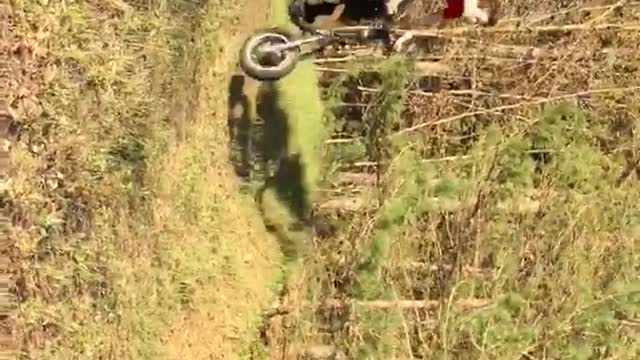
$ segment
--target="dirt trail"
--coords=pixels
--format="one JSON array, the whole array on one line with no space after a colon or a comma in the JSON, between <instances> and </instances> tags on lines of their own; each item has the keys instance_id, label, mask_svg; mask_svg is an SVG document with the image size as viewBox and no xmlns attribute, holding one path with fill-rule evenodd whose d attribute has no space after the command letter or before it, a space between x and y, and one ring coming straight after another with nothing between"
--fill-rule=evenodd
<instances>
[{"instance_id":1,"label":"dirt trail","mask_svg":"<svg viewBox=\"0 0 640 360\"><path fill-rule=\"evenodd\" d=\"M0 7L0 75L0 121L0 359L13 357L16 346L14 322L11 312L15 307L14 297L10 290L13 286L15 270L11 260L10 246L9 242L10 220L5 214L4 210L7 205L5 201L5 194L11 182L10 153L17 135L15 116L8 106L11 95L15 90L15 83L8 82L5 77L14 73L11 51L10 28L10 8L2 3Z\"/></svg>"},{"instance_id":2,"label":"dirt trail","mask_svg":"<svg viewBox=\"0 0 640 360\"><path fill-rule=\"evenodd\" d=\"M137 47L139 39L131 36L129 31L152 37L146 31L157 20L128 2L110 3L102 7L91 4L74 4L74 13L53 4L58 13L39 3L29 2L13 12L23 14L41 10L37 15L48 20L47 25L58 24L59 16L93 31L84 33L70 26L67 33L46 33L50 42L30 44L41 51L37 65L55 63L59 73L44 74L43 68L29 68L33 79L53 82L69 80L69 89L86 86L96 93L85 91L78 96L62 92L48 98L42 89L9 89L10 101L21 91L59 112L60 118L77 127L76 139L99 150L76 160L81 170L85 160L97 160L112 143L120 141L114 123L130 131L133 121L141 118L154 126L167 118L174 127L166 138L149 140L149 154L143 160L144 185L151 188L149 219L126 219L129 213L108 213L105 217L108 230L95 236L82 236L81 246L94 246L80 265L87 276L68 286L70 290L58 295L55 282L72 278L74 262L67 259L76 255L75 248L52 259L34 261L36 266L22 265L30 271L39 266L56 273L56 277L43 275L40 288L33 287L28 300L41 306L28 314L8 311L5 303L0 303L0 359L4 359L4 347L14 347L14 319L30 318L31 323L18 329L19 345L39 359L82 358L225 359L241 357L255 337L261 311L272 299L271 287L279 270L279 250L275 240L265 231L262 220L250 198L240 195L236 177L229 165L229 147L228 100L239 97L247 100L244 111L251 111L260 84L246 78L240 88L225 86L242 77L236 67L237 49L250 32L267 23L271 1L257 0L236 2L227 1L187 3L196 14L208 10L210 18L190 24L199 31L189 40L161 38L169 50L192 52L198 56L175 60L186 64L172 64L173 59L160 61L163 66L189 69L177 74L146 68L142 65L152 64L153 44L143 50ZM110 185L122 186L122 179L114 176L110 182L81 177L87 172L63 168L68 159L56 158L60 173L78 175L78 182L96 191L86 196L121 197ZM77 56L96 78L89 82L87 73L67 71L64 61L56 62L62 41L83 41ZM41 178L36 171L45 167L44 160L23 150L23 157L33 161L32 168L17 166L27 189L49 201L53 195L32 184ZM5 116L0 106L0 187L4 186L8 160L6 139L15 137L10 116ZM4 302L11 286L5 279L9 268L8 251L15 243L7 244L2 226L0 241L0 301ZM149 94L133 91L149 102L153 114L132 110L136 100L122 94L127 89L144 90L150 84ZM12 30L0 16L1 49L12 57L15 42L5 38ZM62 130L47 146L60 142L72 149L78 149ZM21 112L19 117L39 126L43 123L42 115ZM155 81L167 86L170 98L167 112L159 88ZM46 331L48 316L54 316L60 332ZM104 30L112 31L113 23L123 27L122 31L94 37ZM178 21L168 19L167 37L171 36ZM56 245L67 246L74 239L64 235ZM128 28L121 24L131 19L141 21ZM109 69L102 59L111 59L116 65ZM65 105L46 103L51 100L68 100ZM119 317L117 322L109 320L102 312ZM24 57L34 58L26 45ZM144 60L128 62L134 54ZM7 204L4 197L0 201L3 213ZM117 301L103 306L112 295ZM69 218L75 221L81 216L70 213ZM163 124L152 130L165 131ZM91 283L92 275L102 283ZM99 115L111 111L113 117ZM66 185L55 183L62 191ZM155 72L164 73L156 80ZM25 77L25 84L34 85ZM100 292L90 292L102 286Z\"/></svg>"},{"instance_id":3,"label":"dirt trail","mask_svg":"<svg viewBox=\"0 0 640 360\"><path fill-rule=\"evenodd\" d=\"M251 328L255 328L259 325L261 308L264 304L251 291L241 291L265 286L259 282L268 281L269 274L257 273L253 280L257 285L240 286L235 282L243 279L218 282L216 289L211 289L216 293L202 292L195 296L191 312L185 314L168 328L162 336L164 355L169 359L219 359L242 358L248 350L253 338L243 338ZM219 27L224 35L225 47L220 57L214 60L218 69L227 69L224 74L219 75L217 85L204 88L215 93L207 95L216 102L212 109L216 113L211 125L216 127L218 132L228 138L233 137L232 130L238 126L233 121L251 121L255 100L260 83L244 76L237 66L237 51L248 34L255 29L266 24L269 16L269 0L252 1L253 9L268 9L262 12L257 10L245 11ZM234 219L229 218L228 222L245 223L234 227L244 228L258 238L267 234L262 231L254 231L249 229L263 226L252 219ZM268 256L246 249L245 261L237 266L253 268L258 271L266 267L257 265L258 258ZM221 147L217 156L229 159L229 150ZM223 128L221 119L228 118L227 127ZM239 4L237 9L247 9L248 5ZM212 307L212 302L223 305L217 308ZM225 176L233 176L225 168ZM228 90L227 96L223 98L223 90ZM233 185L228 191L238 191ZM221 84L229 84L225 89Z\"/></svg>"}]
</instances>

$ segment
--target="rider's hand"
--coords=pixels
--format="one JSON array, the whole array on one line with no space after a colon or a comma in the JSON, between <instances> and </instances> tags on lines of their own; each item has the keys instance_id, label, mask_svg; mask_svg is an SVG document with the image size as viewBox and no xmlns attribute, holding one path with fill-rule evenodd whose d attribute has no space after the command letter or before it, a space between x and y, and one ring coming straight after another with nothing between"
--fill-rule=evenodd
<instances>
[{"instance_id":1,"label":"rider's hand","mask_svg":"<svg viewBox=\"0 0 640 360\"><path fill-rule=\"evenodd\" d=\"M399 6L404 0L385 0L385 6L387 15L393 15L398 12L398 8Z\"/></svg>"},{"instance_id":2,"label":"rider's hand","mask_svg":"<svg viewBox=\"0 0 640 360\"><path fill-rule=\"evenodd\" d=\"M289 3L288 11L289 15L292 19L293 20L302 20L304 17L304 1L298 0L294 0ZM298 21L294 21L295 24Z\"/></svg>"},{"instance_id":3,"label":"rider's hand","mask_svg":"<svg viewBox=\"0 0 640 360\"><path fill-rule=\"evenodd\" d=\"M305 22L305 0L293 0L289 3L288 12L291 21L299 28L305 32L311 33L312 35L327 36L331 34L328 31L314 28L313 26Z\"/></svg>"}]
</instances>

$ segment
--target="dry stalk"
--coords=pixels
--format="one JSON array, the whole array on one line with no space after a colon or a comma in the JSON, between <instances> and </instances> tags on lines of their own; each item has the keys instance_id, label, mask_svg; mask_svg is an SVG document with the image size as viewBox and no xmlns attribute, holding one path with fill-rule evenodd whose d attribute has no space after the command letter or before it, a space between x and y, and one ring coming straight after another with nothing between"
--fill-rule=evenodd
<instances>
[{"instance_id":1,"label":"dry stalk","mask_svg":"<svg viewBox=\"0 0 640 360\"><path fill-rule=\"evenodd\" d=\"M536 97L529 97L520 95L506 94L494 94L478 90L445 90L437 92L417 90L409 90L408 93L414 95L427 97L444 96L450 95L455 96L494 96L499 98L512 99L524 100L539 99L543 99ZM380 91L379 89L366 87L362 86L357 86L358 91L375 93Z\"/></svg>"},{"instance_id":2,"label":"dry stalk","mask_svg":"<svg viewBox=\"0 0 640 360\"><path fill-rule=\"evenodd\" d=\"M604 19L608 16L614 11L624 6L629 6L628 1L629 0L619 0L616 4L612 5L602 14L598 17L588 22L587 24L596 23Z\"/></svg>"},{"instance_id":3,"label":"dry stalk","mask_svg":"<svg viewBox=\"0 0 640 360\"><path fill-rule=\"evenodd\" d=\"M518 103L517 104L500 106L488 109L480 110L461 114L445 118L432 122L419 124L399 131L391 136L396 136L404 134L429 126L434 126L443 124L468 117L504 111L521 107L537 105L574 98L582 96L616 92L623 92L640 91L640 86L634 86L630 87L597 89L567 94L536 100Z\"/></svg>"},{"instance_id":4,"label":"dry stalk","mask_svg":"<svg viewBox=\"0 0 640 360\"><path fill-rule=\"evenodd\" d=\"M404 30L395 30L399 33L411 32L414 37L442 37L447 38L451 35L469 34L474 33L478 34L501 33L534 33L557 32L569 32L592 31L615 30L619 31L636 32L640 31L640 24L621 24L607 23L598 25L584 24L553 25L532 27L520 26L522 27L502 27L484 28L464 27L448 29L434 30L423 29L415 30L408 29Z\"/></svg>"},{"instance_id":5,"label":"dry stalk","mask_svg":"<svg viewBox=\"0 0 640 360\"><path fill-rule=\"evenodd\" d=\"M404 300L388 301L384 300L364 301L346 301L338 299L331 299L324 301L321 307L328 308L358 307L373 310L400 309L407 310L413 309L434 310L443 305L443 302L434 300ZM490 301L482 299L467 299L452 302L452 305L468 310L477 310L489 307L492 303Z\"/></svg>"}]
</instances>

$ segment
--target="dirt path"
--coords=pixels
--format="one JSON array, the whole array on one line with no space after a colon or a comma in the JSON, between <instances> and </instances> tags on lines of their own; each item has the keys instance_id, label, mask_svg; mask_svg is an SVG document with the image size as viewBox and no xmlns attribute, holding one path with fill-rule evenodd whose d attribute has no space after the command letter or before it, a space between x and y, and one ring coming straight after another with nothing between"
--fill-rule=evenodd
<instances>
[{"instance_id":1,"label":"dirt path","mask_svg":"<svg viewBox=\"0 0 640 360\"><path fill-rule=\"evenodd\" d=\"M228 89L234 75L238 47L248 33L268 20L270 1L251 1L251 6L262 11L248 11L250 1L181 2L157 9L158 16L129 2L57 4L28 1L9 9L16 15L20 36L34 40L24 47L29 76L15 81L21 88L9 90L26 128L18 145L18 161L14 161L20 187L10 195L13 202L25 205L25 217L41 215L55 220L46 226L51 236L43 237L39 223L25 231L20 224L8 224L24 238L9 237L0 249L2 257L10 249L20 254L14 265L22 270L24 301L18 311L3 313L0 329L0 351L16 338L25 352L37 359L101 358L106 359L227 359L240 357L255 338L261 310L271 302L281 260L278 244L267 232L251 198L240 194L237 179L229 163ZM240 90L251 105L259 86L248 79ZM209 13L202 21L172 18L185 7L191 14ZM16 30L0 19L4 50L14 47L3 36ZM7 206L3 196L1 209L11 216L21 209ZM6 270L0 268L0 291L13 287L4 283ZM37 34L31 33L32 23L44 24ZM195 27L197 32L179 28L183 24ZM17 332L13 325L15 318L22 322ZM5 166L5 152L0 154L0 165ZM71 44L76 52L60 51ZM29 140L44 141L32 146Z\"/></svg>"},{"instance_id":2,"label":"dirt path","mask_svg":"<svg viewBox=\"0 0 640 360\"><path fill-rule=\"evenodd\" d=\"M163 355L168 359L227 359L244 358L252 342L256 340L261 311L272 294L264 293L265 285L272 281L273 269L268 259L273 259L277 255L261 253L265 247L259 246L252 249L242 249L245 253L243 262L232 265L241 268L246 268L250 272L243 271L227 276L223 274L215 287L197 293L191 306L191 311L185 313L172 323L162 336ZM254 29L267 23L269 11L242 11L239 15L220 25L225 41L225 48L215 60L215 68L221 72L215 78L215 84L203 84L199 92L207 93L206 97L213 102L206 106L215 115L208 125L215 128L221 142L226 143L232 130L238 126L233 121L251 122L259 83L249 78L244 77L236 66L237 50L248 34ZM254 219L233 217L234 211L230 209L229 216L224 221L237 224L232 228L242 228L247 230L250 234L231 234L226 240L233 243L236 236L250 236L269 244L268 234L259 229L264 225ZM220 146L214 150L218 159L229 159L229 148ZM257 9L269 9L270 4L267 0L252 1L251 6ZM224 177L234 177L228 169L218 169L225 173ZM237 191L237 187L229 184L223 184L229 187L228 191ZM240 2L237 9L246 9L249 5ZM222 123L224 118L228 119L228 123ZM219 86L228 83L227 87Z\"/></svg>"}]
</instances>

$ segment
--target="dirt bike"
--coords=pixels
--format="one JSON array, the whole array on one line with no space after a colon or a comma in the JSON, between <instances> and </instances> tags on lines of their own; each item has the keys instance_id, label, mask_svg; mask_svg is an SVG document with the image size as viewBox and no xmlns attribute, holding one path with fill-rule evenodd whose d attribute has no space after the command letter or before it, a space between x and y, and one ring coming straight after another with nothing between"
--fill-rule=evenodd
<instances>
[{"instance_id":1,"label":"dirt bike","mask_svg":"<svg viewBox=\"0 0 640 360\"><path fill-rule=\"evenodd\" d=\"M366 26L352 26L338 27L328 31L317 31L299 38L289 31L279 27L259 30L246 40L240 50L240 66L245 74L260 81L272 81L281 79L292 72L300 60L313 54L331 45L343 46L348 45L361 45L378 41L387 41L388 32L384 30L380 22L375 22Z\"/></svg>"}]
</instances>

